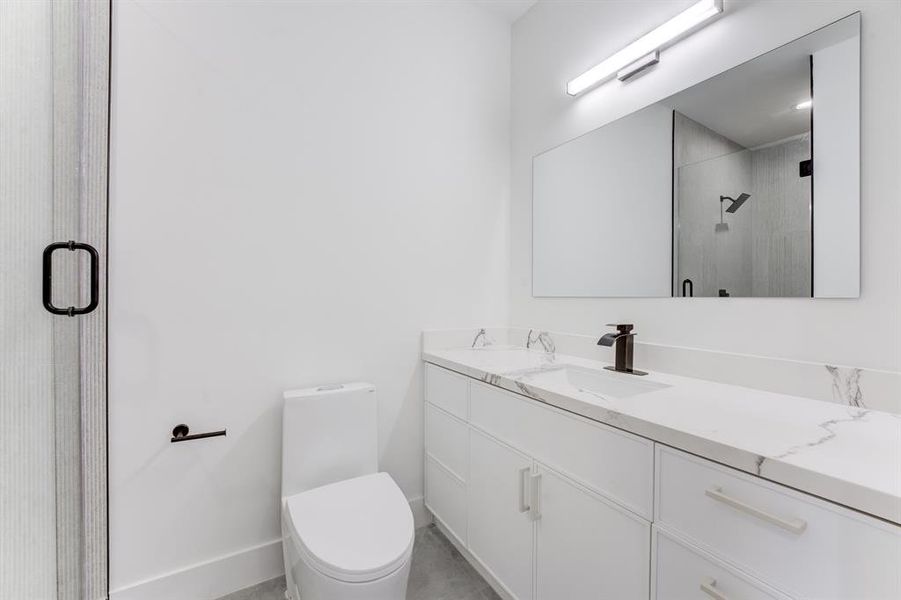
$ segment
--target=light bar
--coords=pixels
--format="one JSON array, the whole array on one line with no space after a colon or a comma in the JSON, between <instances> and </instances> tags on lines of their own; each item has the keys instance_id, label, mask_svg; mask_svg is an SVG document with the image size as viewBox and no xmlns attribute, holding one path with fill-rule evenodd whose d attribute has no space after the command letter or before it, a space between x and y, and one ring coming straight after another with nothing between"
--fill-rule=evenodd
<instances>
[{"instance_id":1,"label":"light bar","mask_svg":"<svg viewBox=\"0 0 901 600\"><path fill-rule=\"evenodd\" d=\"M701 0L681 13L611 56L567 84L566 92L574 96L611 77L624 68L661 48L675 39L722 12L722 0Z\"/></svg>"},{"instance_id":2,"label":"light bar","mask_svg":"<svg viewBox=\"0 0 901 600\"><path fill-rule=\"evenodd\" d=\"M795 107L796 110L802 110L807 109L812 107L812 99L811 99L798 103Z\"/></svg>"}]
</instances>

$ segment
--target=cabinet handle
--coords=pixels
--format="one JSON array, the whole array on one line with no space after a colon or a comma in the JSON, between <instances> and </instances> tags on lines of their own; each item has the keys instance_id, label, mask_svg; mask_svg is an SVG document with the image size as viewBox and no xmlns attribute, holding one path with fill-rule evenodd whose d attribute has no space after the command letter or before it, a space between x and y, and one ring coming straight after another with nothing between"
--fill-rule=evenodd
<instances>
[{"instance_id":1,"label":"cabinet handle","mask_svg":"<svg viewBox=\"0 0 901 600\"><path fill-rule=\"evenodd\" d=\"M799 535L804 532L807 526L807 522L799 518L791 519L783 519L768 512L750 505L740 500L727 495L723 492L721 487L714 487L706 490L705 495L740 511L758 518L786 530Z\"/></svg>"},{"instance_id":2,"label":"cabinet handle","mask_svg":"<svg viewBox=\"0 0 901 600\"><path fill-rule=\"evenodd\" d=\"M536 473L530 476L530 487L529 494L530 500L529 515L531 520L535 521L541 518L540 499L540 493L541 474Z\"/></svg>"},{"instance_id":3,"label":"cabinet handle","mask_svg":"<svg viewBox=\"0 0 901 600\"><path fill-rule=\"evenodd\" d=\"M525 480L527 475L531 469L530 467L525 467L518 470L518 488L517 509L519 513L524 513L530 510L530 506L526 503L525 496L525 489L526 485Z\"/></svg>"},{"instance_id":4,"label":"cabinet handle","mask_svg":"<svg viewBox=\"0 0 901 600\"><path fill-rule=\"evenodd\" d=\"M727 596L715 588L716 580L712 578L706 578L700 585L700 590L714 600L729 600Z\"/></svg>"}]
</instances>

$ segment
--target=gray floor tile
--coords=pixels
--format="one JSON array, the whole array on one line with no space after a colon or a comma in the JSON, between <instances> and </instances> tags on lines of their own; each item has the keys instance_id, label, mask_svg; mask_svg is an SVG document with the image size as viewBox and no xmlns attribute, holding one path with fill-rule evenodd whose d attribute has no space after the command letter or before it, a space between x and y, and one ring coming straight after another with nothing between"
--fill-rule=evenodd
<instances>
[{"instance_id":1,"label":"gray floor tile","mask_svg":"<svg viewBox=\"0 0 901 600\"><path fill-rule=\"evenodd\" d=\"M406 600L500 600L496 594L485 581L434 525L417 530Z\"/></svg>"},{"instance_id":2,"label":"gray floor tile","mask_svg":"<svg viewBox=\"0 0 901 600\"><path fill-rule=\"evenodd\" d=\"M267 581L252 587L241 590L220 598L219 600L285 600L284 594L286 587L284 576Z\"/></svg>"},{"instance_id":3,"label":"gray floor tile","mask_svg":"<svg viewBox=\"0 0 901 600\"><path fill-rule=\"evenodd\" d=\"M412 558L411 569L407 593L407 600L501 600L495 592L434 525L417 529ZM223 597L218 600L283 600L285 587L284 576Z\"/></svg>"}]
</instances>

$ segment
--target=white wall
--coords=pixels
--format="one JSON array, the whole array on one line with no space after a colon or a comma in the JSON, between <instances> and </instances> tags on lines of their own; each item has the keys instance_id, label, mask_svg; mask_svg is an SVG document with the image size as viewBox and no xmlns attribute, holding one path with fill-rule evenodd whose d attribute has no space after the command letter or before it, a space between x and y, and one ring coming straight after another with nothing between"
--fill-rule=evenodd
<instances>
[{"instance_id":1,"label":"white wall","mask_svg":"<svg viewBox=\"0 0 901 600\"><path fill-rule=\"evenodd\" d=\"M381 467L391 473L410 499L422 495L422 429L419 342L421 329L507 322L509 185L509 23L470 4L258 2L170 3L121 1L114 6L110 302L111 583L114 598L200 598L217 596L282 568L277 551L282 389L332 382L367 379L379 386ZM170 445L171 427L184 421L196 432L227 427L227 438Z\"/></svg>"},{"instance_id":2,"label":"white wall","mask_svg":"<svg viewBox=\"0 0 901 600\"><path fill-rule=\"evenodd\" d=\"M672 219L671 205L673 113L671 109L662 105L654 105L535 157L533 165L534 206L533 243L534 277L532 291L535 296L566 297L605 296L625 296L640 297L669 295L671 288L670 252Z\"/></svg>"},{"instance_id":3,"label":"white wall","mask_svg":"<svg viewBox=\"0 0 901 600\"><path fill-rule=\"evenodd\" d=\"M540 2L513 25L512 84L513 99L511 229L512 242L511 315L514 325L584 333L601 332L607 322L633 322L642 341L884 369L901 370L901 238L897 232L901 217L901 203L892 200L901 188L901 151L898 141L901 136L899 71L901 67L901 4L877 1L744 2L729 0L724 17L662 53L660 64L648 74L626 85L613 81L574 100L562 92L565 82L688 6L693 0L641 2ZM530 293L530 181L532 156L651 103L856 11L862 11L861 170L862 286L860 300L760 299L533 299Z\"/></svg>"}]
</instances>

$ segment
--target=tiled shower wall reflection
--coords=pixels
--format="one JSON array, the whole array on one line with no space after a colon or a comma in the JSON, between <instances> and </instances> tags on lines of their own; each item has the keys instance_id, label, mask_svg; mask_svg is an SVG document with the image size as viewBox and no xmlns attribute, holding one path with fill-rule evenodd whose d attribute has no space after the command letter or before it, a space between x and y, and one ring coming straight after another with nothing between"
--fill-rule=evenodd
<instances>
[{"instance_id":1,"label":"tiled shower wall reflection","mask_svg":"<svg viewBox=\"0 0 901 600\"><path fill-rule=\"evenodd\" d=\"M694 296L717 296L721 289L736 297L809 297L811 293L811 229L810 206L811 178L799 176L799 163L810 158L810 135L804 134L755 148L746 148L677 112L675 118L676 245L674 249L678 266L674 290L681 294L681 283L685 278L694 281ZM752 196L737 213L721 213L720 195L735 197L744 192Z\"/></svg>"}]
</instances>

